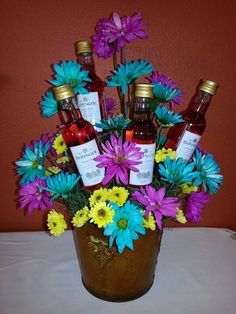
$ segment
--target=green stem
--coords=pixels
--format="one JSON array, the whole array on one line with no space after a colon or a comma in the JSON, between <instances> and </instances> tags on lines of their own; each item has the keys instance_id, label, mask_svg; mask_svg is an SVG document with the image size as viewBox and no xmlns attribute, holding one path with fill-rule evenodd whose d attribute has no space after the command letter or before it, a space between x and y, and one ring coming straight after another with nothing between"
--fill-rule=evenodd
<instances>
[{"instance_id":1,"label":"green stem","mask_svg":"<svg viewBox=\"0 0 236 314\"><path fill-rule=\"evenodd\" d=\"M160 126L157 136L157 146L156 150L158 150L160 145L160 144L159 141L160 143L161 134L163 130L163 128L164 127Z\"/></svg>"}]
</instances>

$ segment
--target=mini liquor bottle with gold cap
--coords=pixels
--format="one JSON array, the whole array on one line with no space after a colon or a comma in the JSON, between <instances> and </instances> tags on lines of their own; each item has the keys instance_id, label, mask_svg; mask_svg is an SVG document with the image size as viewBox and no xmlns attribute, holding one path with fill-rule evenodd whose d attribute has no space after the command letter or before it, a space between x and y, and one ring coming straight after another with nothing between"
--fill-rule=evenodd
<instances>
[{"instance_id":1,"label":"mini liquor bottle with gold cap","mask_svg":"<svg viewBox=\"0 0 236 314\"><path fill-rule=\"evenodd\" d=\"M94 128L91 123L82 118L81 114L79 109L75 109L77 105L76 97L72 89L69 85L61 85L53 88L54 94L59 106L59 115L62 123L61 128L61 133L65 142L69 149L81 178L84 188L91 190L100 187L104 176L104 170L96 167L98 163L93 159L101 154L100 153L97 142Z\"/></svg>"},{"instance_id":2,"label":"mini liquor bottle with gold cap","mask_svg":"<svg viewBox=\"0 0 236 314\"><path fill-rule=\"evenodd\" d=\"M77 62L81 64L83 70L89 70L89 76L93 82L87 82L86 89L90 92L87 94L81 94L77 96L78 101L78 105L82 114L83 118L90 122L94 125L106 116L104 101L104 84L100 78L96 75L95 70L95 65L93 57L92 43L89 41L76 41L75 46L77 57ZM95 127L97 132L102 132L103 130L99 128Z\"/></svg>"},{"instance_id":3,"label":"mini liquor bottle with gold cap","mask_svg":"<svg viewBox=\"0 0 236 314\"><path fill-rule=\"evenodd\" d=\"M218 85L214 82L207 80L201 80L200 84L196 92L192 98L186 110L180 113L185 121L180 123L179 123L172 127L169 131L167 135L167 141L165 147L173 149L177 151L177 157L181 157L188 161L191 157L195 150L206 127L206 121L204 116L208 108L211 101L212 97L216 92Z\"/></svg>"},{"instance_id":4,"label":"mini liquor bottle with gold cap","mask_svg":"<svg viewBox=\"0 0 236 314\"><path fill-rule=\"evenodd\" d=\"M139 186L151 184L153 175L154 162L154 158L156 145L156 128L151 119L151 102L153 95L153 85L149 84L135 84L134 111L134 120L130 122L126 129L125 134L125 139L136 143L143 153L143 156L140 164L134 167L138 168L138 172L130 171L129 178L129 184L132 186Z\"/></svg>"}]
</instances>

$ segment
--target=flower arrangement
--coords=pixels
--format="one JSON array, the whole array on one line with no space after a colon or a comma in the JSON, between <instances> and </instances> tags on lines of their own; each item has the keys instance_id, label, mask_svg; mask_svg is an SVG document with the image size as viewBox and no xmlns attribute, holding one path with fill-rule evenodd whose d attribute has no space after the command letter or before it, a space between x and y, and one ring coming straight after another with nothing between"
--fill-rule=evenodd
<instances>
[{"instance_id":1,"label":"flower arrangement","mask_svg":"<svg viewBox=\"0 0 236 314\"><path fill-rule=\"evenodd\" d=\"M18 198L21 208L26 208L30 215L35 208L44 211L48 210L47 225L51 234L58 238L69 226L80 228L89 223L93 224L98 228L103 230L103 234L109 239L109 248L115 243L120 254L126 247L134 251L134 242L149 229L154 231L157 227L160 231L169 219L180 223L193 222L199 222L203 208L210 200L209 196L216 193L223 181L220 169L212 155L197 148L191 160L187 162L182 158L178 158L175 151L165 148L166 130L183 121L182 116L174 112L175 107L182 104L183 93L174 81L154 70L153 66L147 61L143 59L128 61L125 58L126 45L138 39L147 39L141 13L122 17L114 12L110 18L98 20L92 40L94 51L99 57L106 58L113 57L114 67L112 74L106 79L106 86L116 87L121 105L116 107L115 101L110 98L106 99L107 117L95 125L103 130L106 135L106 140L101 139L101 155L96 157L97 167L106 169L101 187L93 191L89 191L83 188L80 176L74 169L69 149L66 145L60 132L43 134L40 139L25 145L21 158L16 163L16 169L20 179ZM124 131L130 122L129 110L133 110L133 93L134 83L141 77L152 83L154 96L152 103L152 117L158 129L153 177L152 184L136 188L129 186L129 171L137 171L137 165L141 163L143 153L135 143L124 139ZM80 64L75 61L64 61L54 65L54 79L48 81L53 87L69 83L75 94L87 94L86 84L91 81L86 70L82 70ZM50 87L40 103L42 117L50 117L58 113L58 104Z\"/></svg>"}]
</instances>

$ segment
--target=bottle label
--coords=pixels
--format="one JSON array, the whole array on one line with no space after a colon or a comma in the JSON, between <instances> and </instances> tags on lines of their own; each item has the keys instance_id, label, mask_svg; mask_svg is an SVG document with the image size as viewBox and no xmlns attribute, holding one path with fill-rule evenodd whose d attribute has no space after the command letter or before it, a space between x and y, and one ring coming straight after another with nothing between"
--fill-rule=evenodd
<instances>
[{"instance_id":1,"label":"bottle label","mask_svg":"<svg viewBox=\"0 0 236 314\"><path fill-rule=\"evenodd\" d=\"M143 156L141 160L141 163L135 166L138 170L138 172L130 171L129 183L133 185L137 185L139 186L151 184L153 175L154 161L155 152L156 144L154 143L152 144L136 144L136 146L141 148L141 152L143 152Z\"/></svg>"},{"instance_id":2,"label":"bottle label","mask_svg":"<svg viewBox=\"0 0 236 314\"><path fill-rule=\"evenodd\" d=\"M100 122L101 120L101 113L100 109L98 92L91 92L87 94L78 94L77 97L78 106L81 112L83 118L91 123L94 127L97 132L102 132L102 129L94 126L96 122Z\"/></svg>"},{"instance_id":3,"label":"bottle label","mask_svg":"<svg viewBox=\"0 0 236 314\"><path fill-rule=\"evenodd\" d=\"M97 168L98 161L94 161L94 158L100 155L100 153L95 139L94 139L88 142L77 146L71 147L70 148L72 154L77 167L82 179L84 186L91 186L102 182L103 179L105 174L105 169Z\"/></svg>"},{"instance_id":4,"label":"bottle label","mask_svg":"<svg viewBox=\"0 0 236 314\"><path fill-rule=\"evenodd\" d=\"M187 161L190 159L193 153L196 148L198 143L200 140L201 136L193 133L186 130L184 133L183 137L182 137L180 142L176 151L177 155L177 157L181 157Z\"/></svg>"}]
</instances>

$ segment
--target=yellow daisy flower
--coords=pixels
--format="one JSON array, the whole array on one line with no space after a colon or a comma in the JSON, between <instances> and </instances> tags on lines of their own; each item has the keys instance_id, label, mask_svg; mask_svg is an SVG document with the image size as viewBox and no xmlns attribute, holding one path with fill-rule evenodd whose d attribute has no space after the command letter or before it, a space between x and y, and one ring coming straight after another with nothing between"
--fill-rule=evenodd
<instances>
[{"instance_id":1,"label":"yellow daisy flower","mask_svg":"<svg viewBox=\"0 0 236 314\"><path fill-rule=\"evenodd\" d=\"M112 189L108 190L108 197L109 201L116 203L119 206L123 206L125 203L129 195L129 194L128 190L123 187L120 187L114 186Z\"/></svg>"},{"instance_id":2,"label":"yellow daisy flower","mask_svg":"<svg viewBox=\"0 0 236 314\"><path fill-rule=\"evenodd\" d=\"M54 141L52 147L53 145L53 147L56 151L57 154L60 154L65 152L66 150L67 152L67 147L65 143L61 134L59 135L58 135Z\"/></svg>"},{"instance_id":3,"label":"yellow daisy flower","mask_svg":"<svg viewBox=\"0 0 236 314\"><path fill-rule=\"evenodd\" d=\"M99 228L104 227L109 223L110 223L113 221L113 217L115 213L112 209L111 205L107 205L106 202L98 202L92 207L90 211L89 216L91 218L90 222L92 222L98 225Z\"/></svg>"},{"instance_id":4,"label":"yellow daisy flower","mask_svg":"<svg viewBox=\"0 0 236 314\"><path fill-rule=\"evenodd\" d=\"M45 175L48 176L55 175L53 174L57 174L62 171L61 170L59 167L53 166L51 167L47 167Z\"/></svg>"},{"instance_id":5,"label":"yellow daisy flower","mask_svg":"<svg viewBox=\"0 0 236 314\"><path fill-rule=\"evenodd\" d=\"M198 191L198 187L194 186L193 186L191 182L186 182L188 183L185 183L181 185L180 186L182 190L183 193L185 194L189 194L194 191L194 192Z\"/></svg>"},{"instance_id":6,"label":"yellow daisy flower","mask_svg":"<svg viewBox=\"0 0 236 314\"><path fill-rule=\"evenodd\" d=\"M153 213L149 213L149 216L147 221L143 216L143 226L146 228L148 228L152 230L152 231L156 230L156 225L155 220L152 214Z\"/></svg>"},{"instance_id":7,"label":"yellow daisy flower","mask_svg":"<svg viewBox=\"0 0 236 314\"><path fill-rule=\"evenodd\" d=\"M172 160L176 158L176 155L177 157L176 151L172 150L173 149L168 149L162 148L162 149L157 151L155 155L155 160L157 163L162 162L164 162L166 160L167 156Z\"/></svg>"},{"instance_id":8,"label":"yellow daisy flower","mask_svg":"<svg viewBox=\"0 0 236 314\"><path fill-rule=\"evenodd\" d=\"M59 158L56 160L56 163L61 164L59 163L64 163L69 162L69 157L68 156L64 156Z\"/></svg>"},{"instance_id":9,"label":"yellow daisy flower","mask_svg":"<svg viewBox=\"0 0 236 314\"><path fill-rule=\"evenodd\" d=\"M180 223L185 224L187 221L182 210L178 208L177 207L177 211L176 220Z\"/></svg>"},{"instance_id":10,"label":"yellow daisy flower","mask_svg":"<svg viewBox=\"0 0 236 314\"><path fill-rule=\"evenodd\" d=\"M73 226L77 227L81 227L88 221L89 217L89 208L86 206L83 207L83 208L77 211L72 220L72 222Z\"/></svg>"},{"instance_id":11,"label":"yellow daisy flower","mask_svg":"<svg viewBox=\"0 0 236 314\"><path fill-rule=\"evenodd\" d=\"M67 225L63 215L61 213L57 213L55 210L51 210L48 214L47 219L47 225L49 229L50 233L56 237L59 237L64 232L67 227Z\"/></svg>"},{"instance_id":12,"label":"yellow daisy flower","mask_svg":"<svg viewBox=\"0 0 236 314\"><path fill-rule=\"evenodd\" d=\"M96 190L95 190L92 195L91 195L89 199L90 205L91 207L95 205L96 203L101 202L105 202L107 199L107 194L108 196L107 191L108 193L107 189L101 188Z\"/></svg>"}]
</instances>

